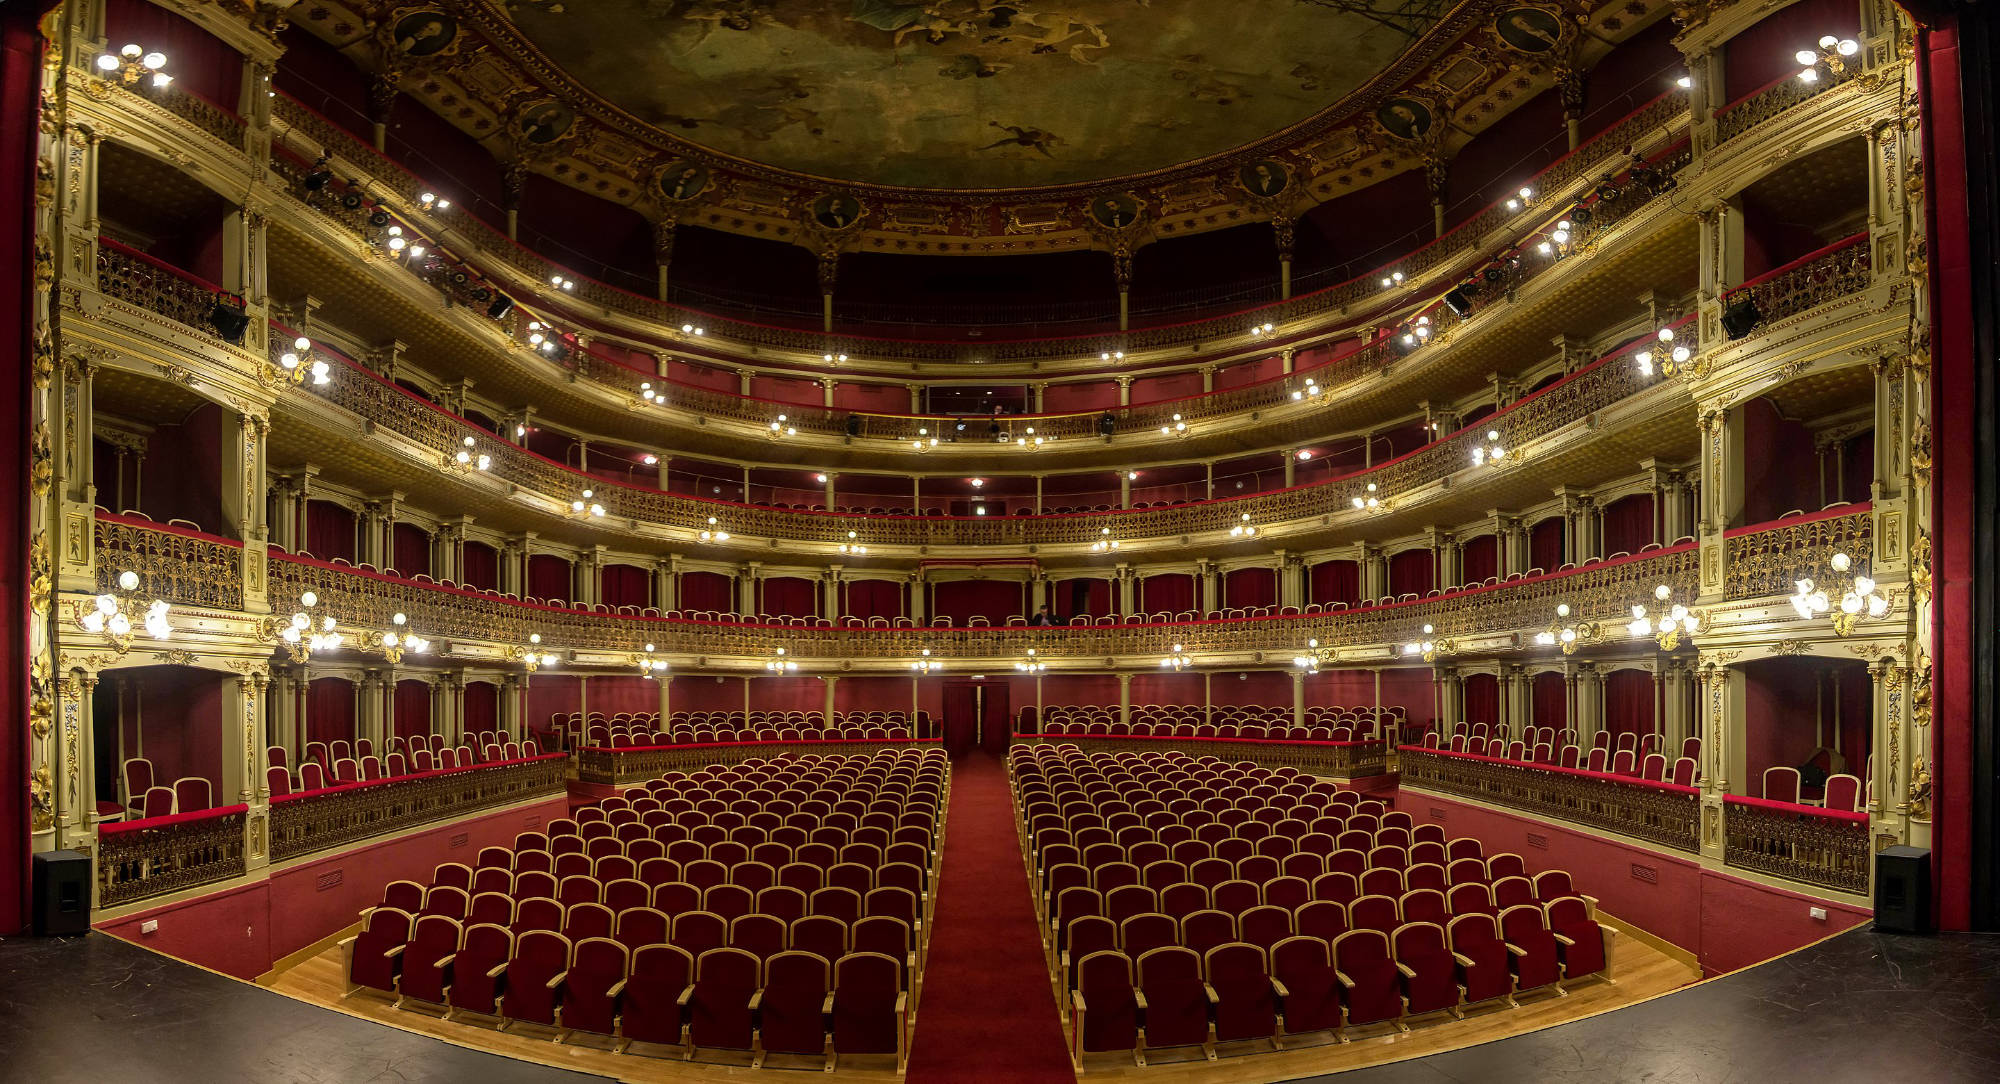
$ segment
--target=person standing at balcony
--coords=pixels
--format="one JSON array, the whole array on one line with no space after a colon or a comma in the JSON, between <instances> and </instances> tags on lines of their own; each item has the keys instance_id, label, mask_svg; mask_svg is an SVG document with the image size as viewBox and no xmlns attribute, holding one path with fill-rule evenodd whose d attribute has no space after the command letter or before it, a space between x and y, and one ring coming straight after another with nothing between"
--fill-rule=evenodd
<instances>
[{"instance_id":1,"label":"person standing at balcony","mask_svg":"<svg viewBox=\"0 0 2000 1084\"><path fill-rule=\"evenodd\" d=\"M1044 604L1029 618L1028 625L1033 626L1057 626L1059 622L1052 613L1048 605Z\"/></svg>"}]
</instances>

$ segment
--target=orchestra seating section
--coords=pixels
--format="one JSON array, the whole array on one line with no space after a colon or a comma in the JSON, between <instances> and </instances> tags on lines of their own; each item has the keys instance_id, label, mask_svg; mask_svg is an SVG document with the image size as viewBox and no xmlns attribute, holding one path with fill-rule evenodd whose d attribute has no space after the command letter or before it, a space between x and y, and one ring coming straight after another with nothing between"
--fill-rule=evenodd
<instances>
[{"instance_id":1,"label":"orchestra seating section","mask_svg":"<svg viewBox=\"0 0 2000 1084\"><path fill-rule=\"evenodd\" d=\"M1514 1002L1517 995L1596 977L1610 981L1610 930L1595 920L1595 900L1575 893L1566 870L1529 871L1518 854L1485 855L1478 839L1447 839L1442 829L1290 768L1271 769L1176 753L1089 753L1064 744L1012 748L1008 762L1052 980L1071 1025L1072 1060L1080 1071L1085 1054L1129 1050L1141 1066L1152 1049L1196 1046L1213 1059L1218 1042L1277 1046L1295 1036L1326 1035L1347 1041L1346 1030L1379 1024L1406 1031L1408 1019L1442 1013L1460 1019L1469 1005Z\"/></svg>"},{"instance_id":2,"label":"orchestra seating section","mask_svg":"<svg viewBox=\"0 0 2000 1084\"><path fill-rule=\"evenodd\" d=\"M377 781L519 759L541 753L531 744L510 740L501 731L484 731L466 735L463 745L448 745L442 735L397 736L389 740L386 752L378 756L370 739L307 742L302 762L294 769L284 746L269 746L266 751L264 775L271 796L276 797L351 783ZM201 811L215 807L212 781L198 777L178 779L170 786L153 785L153 768L149 759L128 757L120 774L121 804L129 819ZM116 819L117 813L108 813L106 819Z\"/></svg>"},{"instance_id":3,"label":"orchestra seating section","mask_svg":"<svg viewBox=\"0 0 2000 1084\"><path fill-rule=\"evenodd\" d=\"M449 1018L554 1029L559 1041L608 1043L620 1051L762 1063L775 1056L807 1057L828 1070L849 1054L892 1056L901 1072L920 991L950 781L943 752L897 749L868 755L757 760L658 779L587 806L503 847L481 849L475 865L438 865L428 885L393 881L342 946L349 994L372 991Z\"/></svg>"},{"instance_id":4,"label":"orchestra seating section","mask_svg":"<svg viewBox=\"0 0 2000 1084\"><path fill-rule=\"evenodd\" d=\"M1278 739L1310 741L1351 741L1376 739L1401 732L1406 724L1402 707L1303 707L1299 723L1288 706L1133 705L1122 721L1117 706L1050 706L1040 710L1039 733L1047 735ZM1036 713L1034 708L1023 708L1020 721L1023 733L1035 733Z\"/></svg>"},{"instance_id":5,"label":"orchestra seating section","mask_svg":"<svg viewBox=\"0 0 2000 1084\"><path fill-rule=\"evenodd\" d=\"M930 714L880 710L836 712L829 723L824 712L792 710L671 712L663 726L658 713L567 713L550 717L550 730L563 736L566 748L599 747L629 747L740 742L776 742L915 739L930 731Z\"/></svg>"}]
</instances>

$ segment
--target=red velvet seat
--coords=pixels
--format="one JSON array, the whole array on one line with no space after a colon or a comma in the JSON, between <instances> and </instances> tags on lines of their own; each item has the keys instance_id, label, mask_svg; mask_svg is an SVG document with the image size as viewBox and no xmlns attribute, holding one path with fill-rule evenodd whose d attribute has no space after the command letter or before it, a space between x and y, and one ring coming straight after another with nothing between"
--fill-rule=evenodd
<instances>
[{"instance_id":1,"label":"red velvet seat","mask_svg":"<svg viewBox=\"0 0 2000 1084\"><path fill-rule=\"evenodd\" d=\"M388 993L394 992L404 953L412 932L413 916L397 908L377 907L367 912L362 928L356 935L341 942L346 962L349 995L362 987Z\"/></svg>"},{"instance_id":2,"label":"red velvet seat","mask_svg":"<svg viewBox=\"0 0 2000 1084\"><path fill-rule=\"evenodd\" d=\"M671 943L685 950L698 962L705 953L725 945L727 936L727 922L720 916L706 911L690 911L672 916Z\"/></svg>"},{"instance_id":3,"label":"red velvet seat","mask_svg":"<svg viewBox=\"0 0 2000 1084\"><path fill-rule=\"evenodd\" d=\"M1105 951L1116 951L1119 947L1120 925L1106 916L1084 915L1073 919L1063 932L1063 947L1058 954L1058 967L1065 980L1065 989L1074 989L1077 977L1076 964L1089 955Z\"/></svg>"},{"instance_id":4,"label":"red velvet seat","mask_svg":"<svg viewBox=\"0 0 2000 1084\"><path fill-rule=\"evenodd\" d=\"M848 924L830 916L808 915L793 921L790 925L789 941L791 949L810 952L835 961L848 953Z\"/></svg>"},{"instance_id":5,"label":"red velvet seat","mask_svg":"<svg viewBox=\"0 0 2000 1084\"><path fill-rule=\"evenodd\" d=\"M1182 1046L1207 1043L1212 1039L1211 1002L1202 974L1200 957L1189 948L1174 946L1149 951L1137 962L1142 1003L1142 1033L1148 1048Z\"/></svg>"},{"instance_id":6,"label":"red velvet seat","mask_svg":"<svg viewBox=\"0 0 2000 1084\"><path fill-rule=\"evenodd\" d=\"M1232 1041L1277 1035L1277 1006L1264 948L1238 941L1209 950L1203 961L1206 981L1214 993L1215 1038L1219 1041Z\"/></svg>"},{"instance_id":7,"label":"red velvet seat","mask_svg":"<svg viewBox=\"0 0 2000 1084\"><path fill-rule=\"evenodd\" d=\"M523 934L516 940L513 957L508 966L501 1006L503 1015L511 1021L521 1021L552 1026L556 1023L556 1012L562 996L561 989L569 961L570 943L563 935L542 930L533 930Z\"/></svg>"},{"instance_id":8,"label":"red velvet seat","mask_svg":"<svg viewBox=\"0 0 2000 1084\"><path fill-rule=\"evenodd\" d=\"M1451 916L1445 894L1441 891L1425 889L1406 892L1399 901L1400 916L1403 923L1422 922L1434 924L1442 928Z\"/></svg>"},{"instance_id":9,"label":"red velvet seat","mask_svg":"<svg viewBox=\"0 0 2000 1084\"><path fill-rule=\"evenodd\" d=\"M1458 966L1447 943L1445 927L1426 921L1412 921L1398 928L1393 937L1393 950L1403 981L1403 994L1409 1014L1415 1015L1448 1010L1457 1016L1462 993L1457 981Z\"/></svg>"},{"instance_id":10,"label":"red velvet seat","mask_svg":"<svg viewBox=\"0 0 2000 1084\"><path fill-rule=\"evenodd\" d=\"M1178 925L1171 916L1158 912L1149 914L1132 916L1120 924L1118 945L1129 961L1154 948L1175 944L1178 934Z\"/></svg>"},{"instance_id":11,"label":"red velvet seat","mask_svg":"<svg viewBox=\"0 0 2000 1084\"><path fill-rule=\"evenodd\" d=\"M753 1002L760 1048L767 1053L796 1054L821 1054L827 1051L826 1006L832 969L828 961L812 953L793 951L776 952L765 964L763 985Z\"/></svg>"},{"instance_id":12,"label":"red velvet seat","mask_svg":"<svg viewBox=\"0 0 2000 1084\"><path fill-rule=\"evenodd\" d=\"M1496 919L1489 913L1475 912L1454 917L1448 925L1449 939L1459 971L1459 982L1464 991L1464 1001L1469 1004L1500 998L1511 1000L1514 989L1510 952L1500 938Z\"/></svg>"},{"instance_id":13,"label":"red velvet seat","mask_svg":"<svg viewBox=\"0 0 2000 1084\"><path fill-rule=\"evenodd\" d=\"M610 938L615 927L615 916L609 908L599 903L588 902L571 905L565 912L562 933L574 945L591 938Z\"/></svg>"},{"instance_id":14,"label":"red velvet seat","mask_svg":"<svg viewBox=\"0 0 2000 1084\"><path fill-rule=\"evenodd\" d=\"M1357 928L1341 936L1333 945L1334 965L1342 987L1348 1024L1362 1025L1389 1020L1399 1020L1404 1010L1399 973L1391 954L1387 935L1373 928Z\"/></svg>"},{"instance_id":15,"label":"red velvet seat","mask_svg":"<svg viewBox=\"0 0 2000 1084\"><path fill-rule=\"evenodd\" d=\"M1531 883L1524 876L1510 876L1496 879L1492 885L1495 908L1503 912L1509 908L1522 905L1538 905L1538 901Z\"/></svg>"},{"instance_id":16,"label":"red velvet seat","mask_svg":"<svg viewBox=\"0 0 2000 1084\"><path fill-rule=\"evenodd\" d=\"M1235 917L1219 910L1203 910L1188 916L1181 921L1180 944L1199 955L1213 948L1236 939Z\"/></svg>"},{"instance_id":17,"label":"red velvet seat","mask_svg":"<svg viewBox=\"0 0 2000 1084\"><path fill-rule=\"evenodd\" d=\"M564 986L559 1019L563 1029L611 1035L616 1027L619 1002L626 985L630 954L626 946L607 937L593 937L577 942Z\"/></svg>"},{"instance_id":18,"label":"red velvet seat","mask_svg":"<svg viewBox=\"0 0 2000 1084\"><path fill-rule=\"evenodd\" d=\"M1332 963L1329 943L1315 936L1300 935L1281 941L1270 953L1272 979L1279 998L1283 1030L1291 1035L1339 1028L1342 1022L1340 988Z\"/></svg>"},{"instance_id":19,"label":"red velvet seat","mask_svg":"<svg viewBox=\"0 0 2000 1084\"><path fill-rule=\"evenodd\" d=\"M752 1047L754 1018L749 1004L761 985L761 968L756 956L742 950L723 947L707 949L697 957L693 994L689 1001L689 1041L692 1046L747 1050Z\"/></svg>"},{"instance_id":20,"label":"red velvet seat","mask_svg":"<svg viewBox=\"0 0 2000 1084\"><path fill-rule=\"evenodd\" d=\"M672 882L654 887L651 906L671 916L700 910L701 894L699 889L687 882Z\"/></svg>"},{"instance_id":21,"label":"red velvet seat","mask_svg":"<svg viewBox=\"0 0 2000 1084\"><path fill-rule=\"evenodd\" d=\"M1590 916L1585 902L1576 896L1564 896L1544 904L1547 925L1555 936L1560 950L1564 979L1571 980L1602 973L1608 977L1608 956L1605 929Z\"/></svg>"},{"instance_id":22,"label":"red velvet seat","mask_svg":"<svg viewBox=\"0 0 2000 1084\"><path fill-rule=\"evenodd\" d=\"M668 943L670 930L670 918L663 912L648 906L628 908L616 915L616 939L634 953L648 945Z\"/></svg>"},{"instance_id":23,"label":"red velvet seat","mask_svg":"<svg viewBox=\"0 0 2000 1084\"><path fill-rule=\"evenodd\" d=\"M907 1061L907 998L899 979L900 963L884 955L858 951L839 958L835 965L832 1019L833 1046L837 1054L896 1054L899 1073Z\"/></svg>"},{"instance_id":24,"label":"red velvet seat","mask_svg":"<svg viewBox=\"0 0 2000 1084\"><path fill-rule=\"evenodd\" d=\"M1364 895L1349 905L1348 911L1350 926L1354 929L1371 929L1381 932L1386 936L1401 923L1397 899L1382 895Z\"/></svg>"},{"instance_id":25,"label":"red velvet seat","mask_svg":"<svg viewBox=\"0 0 2000 1084\"><path fill-rule=\"evenodd\" d=\"M393 881L385 885L381 902L381 906L404 911L414 915L422 910L425 887L411 881Z\"/></svg>"},{"instance_id":26,"label":"red velvet seat","mask_svg":"<svg viewBox=\"0 0 2000 1084\"><path fill-rule=\"evenodd\" d=\"M1547 927L1544 912L1537 906L1530 904L1504 909L1500 917L1501 935L1511 955L1517 990L1524 991L1555 984L1561 978L1560 945Z\"/></svg>"},{"instance_id":27,"label":"red velvet seat","mask_svg":"<svg viewBox=\"0 0 2000 1084\"><path fill-rule=\"evenodd\" d=\"M686 1010L692 991L693 961L684 950L672 945L656 944L643 947L633 953L627 981L623 994L619 1034L628 1041L667 1045L681 1044L685 1039Z\"/></svg>"},{"instance_id":28,"label":"red velvet seat","mask_svg":"<svg viewBox=\"0 0 2000 1084\"><path fill-rule=\"evenodd\" d=\"M1084 957L1077 966L1075 988L1071 995L1075 1049L1072 1054L1073 1063L1080 1063L1080 1053L1135 1049L1138 1036L1138 1007L1131 959L1122 952L1100 951Z\"/></svg>"},{"instance_id":29,"label":"red velvet seat","mask_svg":"<svg viewBox=\"0 0 2000 1084\"><path fill-rule=\"evenodd\" d=\"M1238 918L1238 940L1249 943L1264 951L1293 934L1291 910L1278 906L1266 904L1250 908Z\"/></svg>"},{"instance_id":30,"label":"red velvet seat","mask_svg":"<svg viewBox=\"0 0 2000 1084\"><path fill-rule=\"evenodd\" d=\"M741 916L729 924L728 946L749 952L761 961L767 961L786 949L786 927L784 922L774 915L752 913Z\"/></svg>"},{"instance_id":31,"label":"red velvet seat","mask_svg":"<svg viewBox=\"0 0 2000 1084\"><path fill-rule=\"evenodd\" d=\"M434 1004L444 1004L451 977L453 959L462 944L463 930L458 920L442 915L419 916L403 957L397 988L399 999L410 998Z\"/></svg>"},{"instance_id":32,"label":"red velvet seat","mask_svg":"<svg viewBox=\"0 0 2000 1084\"><path fill-rule=\"evenodd\" d=\"M445 992L450 1015L461 1011L493 1016L499 1013L499 997L503 987L503 978L511 960L515 936L506 928L498 925L481 923L469 926L464 931L461 945L451 964Z\"/></svg>"}]
</instances>

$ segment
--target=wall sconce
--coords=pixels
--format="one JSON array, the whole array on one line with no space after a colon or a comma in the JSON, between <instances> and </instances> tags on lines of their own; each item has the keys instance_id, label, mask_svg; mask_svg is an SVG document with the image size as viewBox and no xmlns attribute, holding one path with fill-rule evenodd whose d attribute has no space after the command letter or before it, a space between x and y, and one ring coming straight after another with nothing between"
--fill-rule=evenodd
<instances>
[{"instance_id":1,"label":"wall sconce","mask_svg":"<svg viewBox=\"0 0 2000 1084\"><path fill-rule=\"evenodd\" d=\"M87 632L102 635L121 656L129 649L135 634L134 615L138 614L138 625L155 640L169 640L172 630L168 619L170 604L156 598L142 604L137 593L141 579L135 571L126 570L119 573L112 591L96 596L89 608L80 614L77 624Z\"/></svg>"}]
</instances>

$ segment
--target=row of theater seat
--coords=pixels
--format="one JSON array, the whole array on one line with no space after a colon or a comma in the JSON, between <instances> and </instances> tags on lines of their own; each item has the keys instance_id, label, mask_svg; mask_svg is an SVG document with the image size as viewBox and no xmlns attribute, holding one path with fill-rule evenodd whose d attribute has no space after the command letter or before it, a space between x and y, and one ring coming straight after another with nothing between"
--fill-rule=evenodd
<instances>
[{"instance_id":1,"label":"row of theater seat","mask_svg":"<svg viewBox=\"0 0 2000 1084\"><path fill-rule=\"evenodd\" d=\"M908 1041L905 1023L919 993L935 859L948 781L941 753L901 750L868 756L752 762L635 787L517 839L515 847L482 849L478 867L440 866L430 886L394 882L347 947L352 988L395 993L400 1005L430 1004L461 1012L616 1037L623 1048L635 1043L749 1051L756 1061L770 1054L895 1054L899 1067ZM483 978L460 990L456 960L470 952L494 963ZM749 855L792 858L778 867Z\"/></svg>"},{"instance_id":2,"label":"row of theater seat","mask_svg":"<svg viewBox=\"0 0 2000 1084\"><path fill-rule=\"evenodd\" d=\"M607 716L574 714L551 716L551 725L571 747L620 747L750 741L802 741L915 739L929 724L928 714L919 712L914 720L907 712L861 711L836 714L830 724L820 712L676 712L663 721L654 713L630 713Z\"/></svg>"},{"instance_id":3,"label":"row of theater seat","mask_svg":"<svg viewBox=\"0 0 2000 1084\"><path fill-rule=\"evenodd\" d=\"M1349 792L1318 794L1287 771L1170 753L1087 754L1073 746L1018 747L1010 753L1024 849L1033 872L1052 978L1074 1019L1072 1054L1130 1048L1143 1063L1144 1047L1201 1044L1355 1026L1445 1010L1605 970L1604 932L1562 871L1547 871L1531 882L1518 855L1482 856L1476 839L1446 840L1442 830ZM1500 961L1497 970L1476 965L1480 955Z\"/></svg>"}]
</instances>

